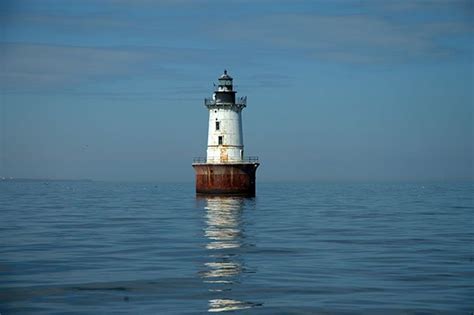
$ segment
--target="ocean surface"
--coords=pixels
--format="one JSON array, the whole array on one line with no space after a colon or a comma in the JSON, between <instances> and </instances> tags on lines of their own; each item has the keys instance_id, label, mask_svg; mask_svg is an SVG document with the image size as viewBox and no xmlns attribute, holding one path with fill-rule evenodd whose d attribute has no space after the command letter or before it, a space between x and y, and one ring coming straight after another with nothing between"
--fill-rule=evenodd
<instances>
[{"instance_id":1,"label":"ocean surface","mask_svg":"<svg viewBox=\"0 0 474 315\"><path fill-rule=\"evenodd\" d=\"M210 312L223 312L253 314L471 314L474 310L474 230L473 183L337 184L299 183L258 183L256 198L196 198L193 184L131 183L56 181L2 181L0 187L0 314L204 314Z\"/></svg>"}]
</instances>

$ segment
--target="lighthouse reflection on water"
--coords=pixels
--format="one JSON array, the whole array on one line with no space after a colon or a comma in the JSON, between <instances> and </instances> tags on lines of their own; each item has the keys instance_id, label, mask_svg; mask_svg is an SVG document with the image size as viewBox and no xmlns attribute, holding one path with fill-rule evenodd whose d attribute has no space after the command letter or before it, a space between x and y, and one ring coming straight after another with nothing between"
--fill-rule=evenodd
<instances>
[{"instance_id":1,"label":"lighthouse reflection on water","mask_svg":"<svg viewBox=\"0 0 474 315\"><path fill-rule=\"evenodd\" d=\"M245 278L251 272L244 262L244 251L252 245L247 243L244 229L243 212L244 209L250 209L254 206L255 200L251 198L215 196L199 196L198 202L202 202L205 210L205 226L204 233L207 240L206 247L209 253L208 260L204 265L200 274L203 280L207 285L212 297L209 301L209 312L216 312L231 311L251 308L260 304L248 301L242 301L235 297L238 293L238 287L240 282L245 280Z\"/></svg>"}]
</instances>

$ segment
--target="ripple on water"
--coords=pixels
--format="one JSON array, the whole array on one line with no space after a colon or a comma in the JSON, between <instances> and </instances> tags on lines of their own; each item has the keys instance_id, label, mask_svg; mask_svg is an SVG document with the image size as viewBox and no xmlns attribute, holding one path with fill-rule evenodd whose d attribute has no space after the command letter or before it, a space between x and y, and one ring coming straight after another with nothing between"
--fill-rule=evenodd
<instances>
[{"instance_id":1,"label":"ripple on water","mask_svg":"<svg viewBox=\"0 0 474 315\"><path fill-rule=\"evenodd\" d=\"M207 312L240 312L252 314L351 314L357 311L363 314L469 314L472 310L473 283L472 256L473 183L370 184L259 183L257 198L196 198L191 184L76 182L0 182L0 309L1 313L61 314L73 310L78 313L201 314Z\"/></svg>"}]
</instances>

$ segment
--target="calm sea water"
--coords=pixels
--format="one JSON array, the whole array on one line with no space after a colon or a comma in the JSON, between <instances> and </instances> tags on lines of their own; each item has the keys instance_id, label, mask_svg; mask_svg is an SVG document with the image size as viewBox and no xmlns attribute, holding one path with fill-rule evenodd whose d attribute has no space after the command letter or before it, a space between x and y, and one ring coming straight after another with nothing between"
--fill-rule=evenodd
<instances>
[{"instance_id":1,"label":"calm sea water","mask_svg":"<svg viewBox=\"0 0 474 315\"><path fill-rule=\"evenodd\" d=\"M313 184L309 183L259 184L256 198L196 198L192 184L127 183L50 181L46 182L0 182L0 314L128 313L137 314L199 314L225 311L254 314L383 314L469 314L474 310L473 183L435 184Z\"/></svg>"}]
</instances>

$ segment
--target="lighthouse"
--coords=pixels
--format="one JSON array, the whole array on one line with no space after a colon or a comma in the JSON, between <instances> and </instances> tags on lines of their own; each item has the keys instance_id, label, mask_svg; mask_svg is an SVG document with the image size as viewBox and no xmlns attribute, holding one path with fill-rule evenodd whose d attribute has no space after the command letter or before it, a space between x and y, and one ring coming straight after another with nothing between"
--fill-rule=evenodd
<instances>
[{"instance_id":1,"label":"lighthouse","mask_svg":"<svg viewBox=\"0 0 474 315\"><path fill-rule=\"evenodd\" d=\"M236 97L236 92L233 88L233 78L225 71L218 79L218 84L211 98L205 98L204 103L209 112L207 154L205 158L195 158L192 165L196 173L196 194L203 194L240 195L255 196L255 186L256 171L259 165L258 157L246 157L244 153L242 119L242 110L247 106L247 97Z\"/></svg>"}]
</instances>

